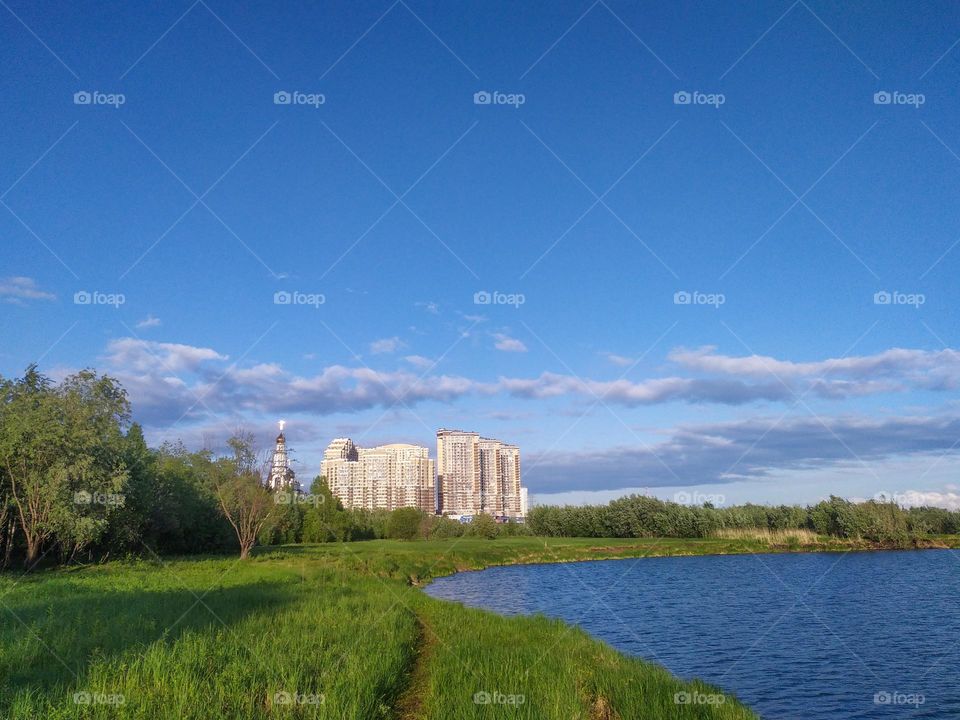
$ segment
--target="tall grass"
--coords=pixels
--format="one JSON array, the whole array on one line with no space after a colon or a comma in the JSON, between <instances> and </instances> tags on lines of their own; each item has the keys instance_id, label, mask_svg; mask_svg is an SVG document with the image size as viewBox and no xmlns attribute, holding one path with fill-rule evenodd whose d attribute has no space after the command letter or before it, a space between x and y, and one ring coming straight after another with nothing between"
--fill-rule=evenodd
<instances>
[{"instance_id":1,"label":"tall grass","mask_svg":"<svg viewBox=\"0 0 960 720\"><path fill-rule=\"evenodd\" d=\"M731 540L750 540L772 545L793 545L808 546L822 544L823 540L813 531L806 529L787 529L781 530L728 528L719 530L714 533L714 537Z\"/></svg>"},{"instance_id":2,"label":"tall grass","mask_svg":"<svg viewBox=\"0 0 960 720\"><path fill-rule=\"evenodd\" d=\"M731 697L721 705L677 705L676 693L720 691L682 682L659 667L620 654L577 629L544 617L507 618L430 598L411 584L461 568L503 563L702 551L729 541L668 541L511 538L494 541L467 539L409 543L390 541L286 547L242 562L223 558L125 563L51 571L22 578L0 576L0 718L78 720L114 718L162 720L223 718L404 719L449 720L501 717L553 720L608 718L755 718Z\"/></svg>"}]
</instances>

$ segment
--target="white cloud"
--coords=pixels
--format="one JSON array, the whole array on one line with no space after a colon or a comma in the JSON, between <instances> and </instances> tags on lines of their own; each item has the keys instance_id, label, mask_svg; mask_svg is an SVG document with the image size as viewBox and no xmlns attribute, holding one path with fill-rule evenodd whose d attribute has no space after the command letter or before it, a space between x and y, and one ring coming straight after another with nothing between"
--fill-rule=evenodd
<instances>
[{"instance_id":1,"label":"white cloud","mask_svg":"<svg viewBox=\"0 0 960 720\"><path fill-rule=\"evenodd\" d=\"M406 347L405 343L398 337L394 336L393 337L380 339L375 341L370 344L370 351L375 354L384 354L393 353L400 349Z\"/></svg>"},{"instance_id":2,"label":"white cloud","mask_svg":"<svg viewBox=\"0 0 960 720\"><path fill-rule=\"evenodd\" d=\"M608 352L601 353L608 361L614 365L621 367L626 367L634 364L636 362L632 358Z\"/></svg>"},{"instance_id":3,"label":"white cloud","mask_svg":"<svg viewBox=\"0 0 960 720\"><path fill-rule=\"evenodd\" d=\"M435 362L429 358L417 355L409 355L402 358L407 362L416 367L422 369L432 368Z\"/></svg>"},{"instance_id":4,"label":"white cloud","mask_svg":"<svg viewBox=\"0 0 960 720\"><path fill-rule=\"evenodd\" d=\"M451 375L419 374L432 367L431 359L416 355L404 356L404 362L416 370L376 371L364 367L328 366L311 376L299 377L277 363L263 363L249 367L225 367L226 356L211 348L124 338L109 342L105 358L113 373L144 393L146 405L138 399L138 408L162 416L177 415L195 403L198 393L212 412L232 412L246 407L266 411L307 412L321 414L357 412L374 407L410 406L423 401L451 402L469 395L505 395L527 399L574 398L589 401L599 398L611 405L634 407L668 403L739 405L761 402L792 403L802 390L819 397L834 400L908 389L912 383L933 390L949 389L949 382L928 385L928 377L938 375L938 366L930 366L927 373L899 378L893 376L876 380L856 378L817 381L801 378L789 383L750 377L663 377L634 381L625 379L603 380L546 372L534 377L500 377L494 381ZM495 336L501 350L522 351L523 343L506 335ZM951 356L940 354L948 362Z\"/></svg>"},{"instance_id":5,"label":"white cloud","mask_svg":"<svg viewBox=\"0 0 960 720\"><path fill-rule=\"evenodd\" d=\"M792 396L789 389L775 382L748 384L738 380L721 380L668 377L635 382L624 379L612 381L599 381L546 372L534 379L500 378L499 386L513 396L538 399L571 395L579 395L589 398L599 398L605 401L630 406L644 405L674 401L697 402L710 402L734 405L760 400L787 400Z\"/></svg>"},{"instance_id":6,"label":"white cloud","mask_svg":"<svg viewBox=\"0 0 960 720\"><path fill-rule=\"evenodd\" d=\"M705 346L692 350L679 348L668 353L669 360L691 369L710 373L772 378L776 377L787 380L814 376L828 378L840 377L858 381L904 381L931 389L955 389L960 386L960 352L950 349L935 351L893 348L871 355L836 358L800 363L761 355L733 356L718 354L714 346Z\"/></svg>"},{"instance_id":7,"label":"white cloud","mask_svg":"<svg viewBox=\"0 0 960 720\"><path fill-rule=\"evenodd\" d=\"M149 313L147 317L137 322L136 327L139 329L144 329L148 328L157 327L162 324L161 320Z\"/></svg>"},{"instance_id":8,"label":"white cloud","mask_svg":"<svg viewBox=\"0 0 960 720\"><path fill-rule=\"evenodd\" d=\"M137 372L146 372L150 371L165 372L196 371L204 362L228 360L228 356L219 353L209 348L203 348L181 344L148 341L131 338L112 339L108 344L106 358L112 367Z\"/></svg>"},{"instance_id":9,"label":"white cloud","mask_svg":"<svg viewBox=\"0 0 960 720\"><path fill-rule=\"evenodd\" d=\"M0 297L6 302L20 305L24 305L31 300L46 300L51 301L56 299L56 295L52 293L41 290L34 278L21 276L0 278Z\"/></svg>"},{"instance_id":10,"label":"white cloud","mask_svg":"<svg viewBox=\"0 0 960 720\"><path fill-rule=\"evenodd\" d=\"M523 342L517 339L511 337L503 333L494 333L493 336L495 340L495 348L501 351L508 352L527 352L527 348Z\"/></svg>"},{"instance_id":11,"label":"white cloud","mask_svg":"<svg viewBox=\"0 0 960 720\"><path fill-rule=\"evenodd\" d=\"M871 499L891 501L904 507L916 507L929 506L945 508L952 510L960 510L960 495L947 485L943 491L925 490L909 490L893 492L887 491L880 491Z\"/></svg>"}]
</instances>

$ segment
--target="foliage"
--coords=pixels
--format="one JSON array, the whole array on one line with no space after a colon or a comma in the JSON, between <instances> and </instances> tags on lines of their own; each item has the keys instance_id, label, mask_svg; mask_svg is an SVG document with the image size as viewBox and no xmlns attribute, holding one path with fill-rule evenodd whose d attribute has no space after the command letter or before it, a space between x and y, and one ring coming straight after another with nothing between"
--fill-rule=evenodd
<instances>
[{"instance_id":1,"label":"foliage","mask_svg":"<svg viewBox=\"0 0 960 720\"><path fill-rule=\"evenodd\" d=\"M225 517L234 529L239 543L241 560L248 557L250 551L256 542L258 536L274 509L273 495L261 484L259 477L245 474L229 478L217 485L216 493Z\"/></svg>"},{"instance_id":2,"label":"foliage","mask_svg":"<svg viewBox=\"0 0 960 720\"><path fill-rule=\"evenodd\" d=\"M423 515L422 511L416 508L401 508L393 511L390 515L387 526L387 537L394 539L411 540L418 536Z\"/></svg>"},{"instance_id":3,"label":"foliage","mask_svg":"<svg viewBox=\"0 0 960 720\"><path fill-rule=\"evenodd\" d=\"M30 366L21 380L0 382L0 465L4 467L5 483L3 504L12 503L25 543L25 565L32 566L39 559L44 545L55 540L64 559L103 536L111 515L124 504L123 491L129 477L122 458L123 428L129 417L129 405L125 392L113 379L85 370L68 377L57 385Z\"/></svg>"},{"instance_id":4,"label":"foliage","mask_svg":"<svg viewBox=\"0 0 960 720\"><path fill-rule=\"evenodd\" d=\"M615 500L604 506L536 506L530 512L526 523L535 535L577 537L660 537L699 538L710 537L726 530L761 530L766 531L807 530L826 536L879 543L891 546L905 546L932 535L955 534L960 528L960 513L936 508L902 508L893 502L853 502L835 496L810 507L790 506L767 506L751 504L721 508L683 505L644 496L633 495Z\"/></svg>"},{"instance_id":5,"label":"foliage","mask_svg":"<svg viewBox=\"0 0 960 720\"><path fill-rule=\"evenodd\" d=\"M499 536L500 532L499 526L493 517L487 514L478 514L472 520L467 527L467 531L470 536L478 537L488 539L494 539Z\"/></svg>"}]
</instances>

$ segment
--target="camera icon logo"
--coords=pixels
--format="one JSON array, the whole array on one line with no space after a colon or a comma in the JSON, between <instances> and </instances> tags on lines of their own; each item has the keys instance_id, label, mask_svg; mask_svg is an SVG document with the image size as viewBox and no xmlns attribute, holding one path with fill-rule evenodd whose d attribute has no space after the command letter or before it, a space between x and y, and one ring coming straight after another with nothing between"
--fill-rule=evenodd
<instances>
[{"instance_id":1,"label":"camera icon logo","mask_svg":"<svg viewBox=\"0 0 960 720\"><path fill-rule=\"evenodd\" d=\"M491 304L492 300L492 296L490 292L486 291L479 291L474 293L473 299L475 304L480 305L487 305Z\"/></svg>"},{"instance_id":2,"label":"camera icon logo","mask_svg":"<svg viewBox=\"0 0 960 720\"><path fill-rule=\"evenodd\" d=\"M292 697L290 693L285 691L279 691L274 694L273 702L277 705L288 705L292 703Z\"/></svg>"},{"instance_id":3,"label":"camera icon logo","mask_svg":"<svg viewBox=\"0 0 960 720\"><path fill-rule=\"evenodd\" d=\"M73 694L73 700L75 704L82 705L89 705L93 702L93 697L91 693L87 691L81 691Z\"/></svg>"},{"instance_id":4,"label":"camera icon logo","mask_svg":"<svg viewBox=\"0 0 960 720\"><path fill-rule=\"evenodd\" d=\"M292 94L286 91L279 91L274 93L273 100L274 104L279 105L287 105L291 104L292 100Z\"/></svg>"},{"instance_id":5,"label":"camera icon logo","mask_svg":"<svg viewBox=\"0 0 960 720\"><path fill-rule=\"evenodd\" d=\"M873 297L874 304L879 305L887 305L891 304L892 296L890 292L884 290L876 292Z\"/></svg>"},{"instance_id":6,"label":"camera icon logo","mask_svg":"<svg viewBox=\"0 0 960 720\"><path fill-rule=\"evenodd\" d=\"M92 103L92 94L87 91L79 91L74 93L73 98L74 104L79 105L88 105Z\"/></svg>"},{"instance_id":7,"label":"camera icon logo","mask_svg":"<svg viewBox=\"0 0 960 720\"><path fill-rule=\"evenodd\" d=\"M492 94L486 91L479 91L474 93L473 100L475 105L487 105L491 104L492 100Z\"/></svg>"},{"instance_id":8,"label":"camera icon logo","mask_svg":"<svg viewBox=\"0 0 960 720\"><path fill-rule=\"evenodd\" d=\"M87 291L79 291L74 293L73 300L75 304L82 305L87 305L91 304L92 300L92 295Z\"/></svg>"},{"instance_id":9,"label":"camera icon logo","mask_svg":"<svg viewBox=\"0 0 960 720\"><path fill-rule=\"evenodd\" d=\"M887 105L891 104L892 100L892 94L887 91L878 91L873 95L874 104L879 105Z\"/></svg>"},{"instance_id":10,"label":"camera icon logo","mask_svg":"<svg viewBox=\"0 0 960 720\"><path fill-rule=\"evenodd\" d=\"M674 104L679 105L687 105L691 104L692 98L691 93L684 91L679 91L674 93L673 100Z\"/></svg>"},{"instance_id":11,"label":"camera icon logo","mask_svg":"<svg viewBox=\"0 0 960 720\"><path fill-rule=\"evenodd\" d=\"M674 293L673 300L674 304L679 305L687 305L691 304L692 298L691 294L687 291L678 291Z\"/></svg>"},{"instance_id":12,"label":"camera icon logo","mask_svg":"<svg viewBox=\"0 0 960 720\"><path fill-rule=\"evenodd\" d=\"M486 691L477 691L473 696L473 701L475 704L486 705L491 704L492 700L491 694Z\"/></svg>"},{"instance_id":13,"label":"camera icon logo","mask_svg":"<svg viewBox=\"0 0 960 720\"><path fill-rule=\"evenodd\" d=\"M292 293L285 291L278 291L274 293L273 300L274 304L281 305L287 305L291 304L292 300Z\"/></svg>"},{"instance_id":14,"label":"camera icon logo","mask_svg":"<svg viewBox=\"0 0 960 720\"><path fill-rule=\"evenodd\" d=\"M77 491L74 495L74 503L80 505L89 505L93 502L93 497L90 491L83 490Z\"/></svg>"},{"instance_id":15,"label":"camera icon logo","mask_svg":"<svg viewBox=\"0 0 960 720\"><path fill-rule=\"evenodd\" d=\"M892 703L893 697L891 693L887 691L881 691L874 694L874 703L878 705L888 705Z\"/></svg>"}]
</instances>

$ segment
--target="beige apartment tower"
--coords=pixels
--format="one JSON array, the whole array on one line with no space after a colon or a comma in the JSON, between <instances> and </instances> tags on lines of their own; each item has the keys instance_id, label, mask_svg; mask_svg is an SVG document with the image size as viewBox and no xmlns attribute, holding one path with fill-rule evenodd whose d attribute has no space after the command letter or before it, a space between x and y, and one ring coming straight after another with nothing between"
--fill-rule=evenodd
<instances>
[{"instance_id":1,"label":"beige apartment tower","mask_svg":"<svg viewBox=\"0 0 960 720\"><path fill-rule=\"evenodd\" d=\"M519 447L493 439L479 437L479 433L440 429L437 434L437 481L439 510L444 515L473 515L484 513L498 517L519 518L523 516Z\"/></svg>"},{"instance_id":2,"label":"beige apartment tower","mask_svg":"<svg viewBox=\"0 0 960 720\"><path fill-rule=\"evenodd\" d=\"M350 438L336 438L326 449L321 467L321 474L326 477L330 489L346 508L375 509L391 510L403 507L416 507L430 513L436 512L435 486L434 481L435 469L427 448L408 444L392 444L368 448L357 447Z\"/></svg>"}]
</instances>

